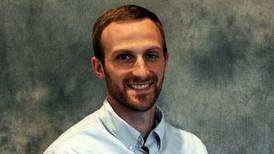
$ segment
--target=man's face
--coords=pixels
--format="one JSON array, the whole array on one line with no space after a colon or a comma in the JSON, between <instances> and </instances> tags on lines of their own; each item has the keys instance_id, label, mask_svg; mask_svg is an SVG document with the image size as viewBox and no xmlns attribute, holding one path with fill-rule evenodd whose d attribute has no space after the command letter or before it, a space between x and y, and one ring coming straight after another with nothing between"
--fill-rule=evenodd
<instances>
[{"instance_id":1,"label":"man's face","mask_svg":"<svg viewBox=\"0 0 274 154\"><path fill-rule=\"evenodd\" d=\"M109 100L120 104L132 110L139 111L147 111L153 106L160 92L163 82L166 63L167 54L163 55L162 40L161 33L155 24L150 19L144 19L142 20L137 20L125 22L114 22L107 26L103 31L101 39L105 56L104 63L104 76L107 88L107 96Z\"/></svg>"}]
</instances>

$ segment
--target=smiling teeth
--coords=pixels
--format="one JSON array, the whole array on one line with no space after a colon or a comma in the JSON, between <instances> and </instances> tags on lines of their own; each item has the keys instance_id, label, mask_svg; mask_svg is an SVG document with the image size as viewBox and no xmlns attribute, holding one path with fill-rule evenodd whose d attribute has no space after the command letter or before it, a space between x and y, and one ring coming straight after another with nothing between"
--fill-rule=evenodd
<instances>
[{"instance_id":1,"label":"smiling teeth","mask_svg":"<svg viewBox=\"0 0 274 154\"><path fill-rule=\"evenodd\" d=\"M145 84L143 85L131 85L131 87L135 89L140 89L138 90L143 89L144 89L150 86L148 85L150 84Z\"/></svg>"}]
</instances>

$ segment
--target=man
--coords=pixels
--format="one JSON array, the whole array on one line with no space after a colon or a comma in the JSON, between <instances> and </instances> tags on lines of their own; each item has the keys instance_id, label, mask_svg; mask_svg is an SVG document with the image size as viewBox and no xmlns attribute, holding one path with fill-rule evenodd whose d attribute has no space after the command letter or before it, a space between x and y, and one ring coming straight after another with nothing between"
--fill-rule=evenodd
<instances>
[{"instance_id":1,"label":"man","mask_svg":"<svg viewBox=\"0 0 274 154\"><path fill-rule=\"evenodd\" d=\"M189 154L207 154L206 149L202 142L195 135L173 127L164 120L163 114L159 108L155 104L161 90L168 58L168 54L162 25L158 18L155 14L144 8L133 5L127 5L107 11L99 18L98 18L93 30L93 44L95 56L91 58L93 69L97 77L105 81L106 89L106 99L103 105L99 110L85 118L67 131L52 144L45 152L47 154L54 153L61 154L65 153L98 154L136 154L149 153L170 154L174 153Z\"/></svg>"}]
</instances>

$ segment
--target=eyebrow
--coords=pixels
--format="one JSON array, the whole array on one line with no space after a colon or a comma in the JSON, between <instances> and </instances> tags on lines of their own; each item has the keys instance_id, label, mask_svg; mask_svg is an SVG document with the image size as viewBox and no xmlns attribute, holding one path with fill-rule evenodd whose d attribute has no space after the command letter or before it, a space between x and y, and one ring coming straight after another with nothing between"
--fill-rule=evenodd
<instances>
[{"instance_id":1,"label":"eyebrow","mask_svg":"<svg viewBox=\"0 0 274 154\"><path fill-rule=\"evenodd\" d=\"M157 50L162 51L163 49L159 47L153 47L146 50L147 51Z\"/></svg>"},{"instance_id":2,"label":"eyebrow","mask_svg":"<svg viewBox=\"0 0 274 154\"><path fill-rule=\"evenodd\" d=\"M113 53L113 55L116 55L120 53L133 53L133 51L128 49L117 49L119 50L115 50ZM145 52L149 51L156 50L162 51L163 49L159 47L155 46L156 47L152 47L145 50Z\"/></svg>"},{"instance_id":3,"label":"eyebrow","mask_svg":"<svg viewBox=\"0 0 274 154\"><path fill-rule=\"evenodd\" d=\"M130 54L134 53L130 50L124 49L119 49L121 50L117 50L113 52L112 57L115 57L121 54Z\"/></svg>"}]
</instances>

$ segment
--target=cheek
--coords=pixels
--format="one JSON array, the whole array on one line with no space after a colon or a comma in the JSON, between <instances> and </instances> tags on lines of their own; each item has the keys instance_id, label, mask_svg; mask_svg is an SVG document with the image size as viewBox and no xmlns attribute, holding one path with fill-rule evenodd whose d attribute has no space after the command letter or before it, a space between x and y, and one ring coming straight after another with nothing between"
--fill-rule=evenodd
<instances>
[{"instance_id":1,"label":"cheek","mask_svg":"<svg viewBox=\"0 0 274 154\"><path fill-rule=\"evenodd\" d=\"M158 75L157 76L161 78L164 74L165 72L165 65L161 63L161 64L156 65L152 67L154 73Z\"/></svg>"},{"instance_id":2,"label":"cheek","mask_svg":"<svg viewBox=\"0 0 274 154\"><path fill-rule=\"evenodd\" d=\"M110 79L111 79L112 83L120 87L123 83L123 81L127 75L127 73L125 71L117 69L106 69L107 72Z\"/></svg>"}]
</instances>

